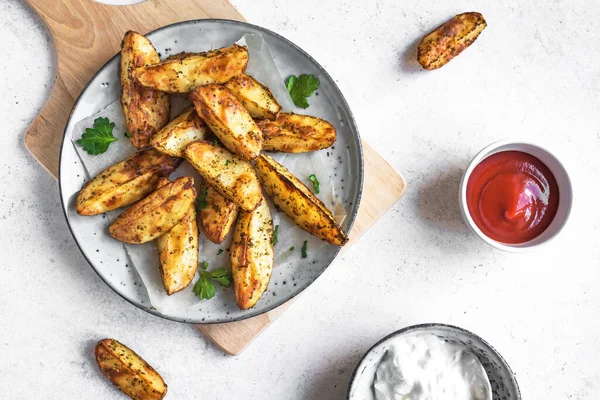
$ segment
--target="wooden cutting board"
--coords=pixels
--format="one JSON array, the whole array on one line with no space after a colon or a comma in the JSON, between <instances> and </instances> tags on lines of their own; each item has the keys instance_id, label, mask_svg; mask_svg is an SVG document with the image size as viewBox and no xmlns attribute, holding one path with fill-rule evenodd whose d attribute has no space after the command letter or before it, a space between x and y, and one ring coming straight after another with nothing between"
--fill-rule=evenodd
<instances>
[{"instance_id":1,"label":"wooden cutting board","mask_svg":"<svg viewBox=\"0 0 600 400\"><path fill-rule=\"evenodd\" d=\"M57 81L47 104L25 133L25 144L31 153L50 174L57 179L61 144L66 123L76 99L87 82L102 65L120 50L121 39L127 30L134 30L144 34L168 24L191 19L218 18L243 21L241 14L226 0L151 0L132 6L111 6L98 3L93 0L27 0L47 24L54 38L58 57ZM355 241L390 207L402 196L406 187L403 177L363 140L365 167L365 177L362 200L346 249ZM269 312L243 321L211 325L198 325L198 329L214 343L229 354L238 354L291 304L292 300Z\"/></svg>"}]
</instances>

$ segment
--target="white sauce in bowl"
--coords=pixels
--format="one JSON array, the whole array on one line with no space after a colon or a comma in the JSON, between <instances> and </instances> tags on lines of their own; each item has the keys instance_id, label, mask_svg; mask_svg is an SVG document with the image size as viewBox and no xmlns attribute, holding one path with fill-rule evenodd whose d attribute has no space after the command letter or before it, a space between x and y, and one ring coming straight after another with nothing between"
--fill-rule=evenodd
<instances>
[{"instance_id":1,"label":"white sauce in bowl","mask_svg":"<svg viewBox=\"0 0 600 400\"><path fill-rule=\"evenodd\" d=\"M400 337L393 341L377 367L374 382L374 391L376 400L493 400L488 378L479 360L471 353L456 345L446 342L431 334Z\"/></svg>"}]
</instances>

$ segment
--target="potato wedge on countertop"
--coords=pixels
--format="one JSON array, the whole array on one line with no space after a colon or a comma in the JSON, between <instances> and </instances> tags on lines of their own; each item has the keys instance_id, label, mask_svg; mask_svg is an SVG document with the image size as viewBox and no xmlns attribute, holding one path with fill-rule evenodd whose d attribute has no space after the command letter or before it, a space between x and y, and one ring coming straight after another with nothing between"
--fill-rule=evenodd
<instances>
[{"instance_id":1,"label":"potato wedge on countertop","mask_svg":"<svg viewBox=\"0 0 600 400\"><path fill-rule=\"evenodd\" d=\"M113 339L103 339L98 342L95 348L95 357L102 374L106 377L125 394L133 400L158 400L163 399L167 392L167 386L160 374L136 353L126 346Z\"/></svg>"},{"instance_id":2,"label":"potato wedge on countertop","mask_svg":"<svg viewBox=\"0 0 600 400\"><path fill-rule=\"evenodd\" d=\"M200 141L189 144L185 151L186 158L203 178L205 182L215 189L226 198L232 201L245 211L252 211L262 201L262 195L259 181L251 164L233 154L226 149L205 141Z\"/></svg>"},{"instance_id":3,"label":"potato wedge on countertop","mask_svg":"<svg viewBox=\"0 0 600 400\"><path fill-rule=\"evenodd\" d=\"M103 171L82 187L76 201L76 212L81 215L95 215L109 211L132 204L155 190L159 178L170 175L181 163L183 159L174 157L161 153L154 149L147 149L138 152L131 157L112 166Z\"/></svg>"},{"instance_id":4,"label":"potato wedge on countertop","mask_svg":"<svg viewBox=\"0 0 600 400\"><path fill-rule=\"evenodd\" d=\"M142 244L157 238L168 232L183 219L196 199L196 192L193 177L181 177L160 188L125 211L110 225L109 232L114 238L123 242L134 244Z\"/></svg>"},{"instance_id":5,"label":"potato wedge on countertop","mask_svg":"<svg viewBox=\"0 0 600 400\"><path fill-rule=\"evenodd\" d=\"M431 70L442 67L472 44L487 25L487 24L481 13L473 12L467 12L456 16L440 26L423 38L418 48L418 61L424 69Z\"/></svg>"},{"instance_id":6,"label":"potato wedge on countertop","mask_svg":"<svg viewBox=\"0 0 600 400\"><path fill-rule=\"evenodd\" d=\"M250 212L241 211L236 224L232 243L230 249L230 262L232 271L233 285L238 306L243 310L251 308L256 304L267 288L271 275L274 261L273 238L273 226L272 219L267 201L263 200L257 208Z\"/></svg>"},{"instance_id":7,"label":"potato wedge on countertop","mask_svg":"<svg viewBox=\"0 0 600 400\"><path fill-rule=\"evenodd\" d=\"M147 147L152 137L169 121L170 101L169 96L165 93L144 87L135 82L132 76L132 71L136 68L159 63L160 59L153 45L147 38L136 32L128 31L125 35L121 44L120 78L122 87L121 103L125 116L128 131L131 136L131 143L139 149Z\"/></svg>"},{"instance_id":8,"label":"potato wedge on countertop","mask_svg":"<svg viewBox=\"0 0 600 400\"><path fill-rule=\"evenodd\" d=\"M228 150L247 160L251 160L257 157L262 147L262 133L246 109L224 85L210 85L200 86L191 93L190 97L199 115Z\"/></svg>"},{"instance_id":9,"label":"potato wedge on countertop","mask_svg":"<svg viewBox=\"0 0 600 400\"><path fill-rule=\"evenodd\" d=\"M239 207L233 202L227 199L209 185L203 184L202 190L199 195L201 200L205 196L205 201L204 208L200 210L199 214L201 226L206 237L212 242L218 244L222 243L228 234L238 215Z\"/></svg>"},{"instance_id":10,"label":"potato wedge on countertop","mask_svg":"<svg viewBox=\"0 0 600 400\"><path fill-rule=\"evenodd\" d=\"M348 237L337 224L332 214L326 207L298 178L293 175L283 166L266 154L261 154L255 161L255 167L259 178L265 190L279 209L283 211L300 227L315 236L334 245L342 246L348 241Z\"/></svg>"},{"instance_id":11,"label":"potato wedge on countertop","mask_svg":"<svg viewBox=\"0 0 600 400\"><path fill-rule=\"evenodd\" d=\"M198 258L199 234L197 224L196 209L193 203L188 212L179 224L175 225L170 231L161 236L157 240L157 247L159 255L160 269L163 286L168 295L178 292L187 287L192 281L195 275L198 265ZM161 178L158 184L158 188L163 187L171 182L166 178Z\"/></svg>"},{"instance_id":12,"label":"potato wedge on countertop","mask_svg":"<svg viewBox=\"0 0 600 400\"><path fill-rule=\"evenodd\" d=\"M269 89L253 78L245 74L241 74L233 78L224 84L229 90L246 109L252 118L261 119L275 119L282 108L277 101Z\"/></svg>"},{"instance_id":13,"label":"potato wedge on countertop","mask_svg":"<svg viewBox=\"0 0 600 400\"><path fill-rule=\"evenodd\" d=\"M133 75L137 82L145 87L170 93L187 93L201 85L226 82L235 76L244 72L247 66L249 57L247 48L243 46L235 45L203 53L189 53L178 55L154 65L135 69Z\"/></svg>"},{"instance_id":14,"label":"potato wedge on countertop","mask_svg":"<svg viewBox=\"0 0 600 400\"><path fill-rule=\"evenodd\" d=\"M185 148L192 142L206 139L211 133L205 122L197 114L193 106L190 106L158 132L151 140L151 145L160 152L174 156L183 157Z\"/></svg>"},{"instance_id":15,"label":"potato wedge on countertop","mask_svg":"<svg viewBox=\"0 0 600 400\"><path fill-rule=\"evenodd\" d=\"M298 153L320 150L329 147L335 143L336 139L336 129L328 122L316 117L304 115L288 113L280 113L274 121L266 120L257 121L257 124L261 130L263 135L263 151Z\"/></svg>"}]
</instances>

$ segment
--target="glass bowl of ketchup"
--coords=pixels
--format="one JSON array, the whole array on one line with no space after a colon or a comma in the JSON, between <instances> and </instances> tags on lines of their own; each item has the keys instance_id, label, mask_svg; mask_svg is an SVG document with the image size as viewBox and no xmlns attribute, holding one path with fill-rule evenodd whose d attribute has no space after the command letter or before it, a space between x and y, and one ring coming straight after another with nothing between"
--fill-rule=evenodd
<instances>
[{"instance_id":1,"label":"glass bowl of ketchup","mask_svg":"<svg viewBox=\"0 0 600 400\"><path fill-rule=\"evenodd\" d=\"M492 246L505 251L522 252L538 246L556 236L564 226L570 214L573 194L570 180L566 170L560 161L549 151L537 144L513 140L501 140L486 147L475 156L464 173L460 186L459 201L461 212L467 225L483 240Z\"/></svg>"}]
</instances>

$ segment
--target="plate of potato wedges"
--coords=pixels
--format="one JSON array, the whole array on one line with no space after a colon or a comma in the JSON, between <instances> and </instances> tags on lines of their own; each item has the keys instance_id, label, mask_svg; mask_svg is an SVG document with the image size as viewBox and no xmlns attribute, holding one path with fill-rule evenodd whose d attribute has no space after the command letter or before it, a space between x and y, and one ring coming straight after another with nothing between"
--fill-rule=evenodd
<instances>
[{"instance_id":1,"label":"plate of potato wedges","mask_svg":"<svg viewBox=\"0 0 600 400\"><path fill-rule=\"evenodd\" d=\"M324 272L348 240L360 203L363 180L363 160L360 136L348 105L333 79L314 59L290 41L266 29L246 23L224 20L191 20L167 26L149 33L125 32L120 51L94 75L78 97L65 128L60 160L59 181L62 203L68 225L85 258L107 285L129 302L150 313L173 320L192 323L216 323L240 320L267 312L299 294Z\"/></svg>"}]
</instances>

